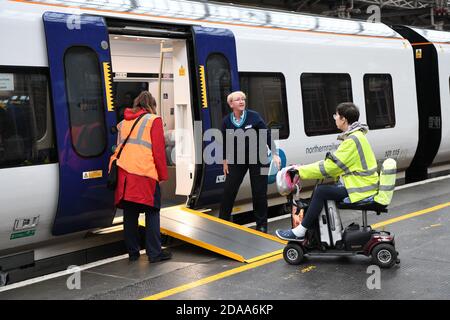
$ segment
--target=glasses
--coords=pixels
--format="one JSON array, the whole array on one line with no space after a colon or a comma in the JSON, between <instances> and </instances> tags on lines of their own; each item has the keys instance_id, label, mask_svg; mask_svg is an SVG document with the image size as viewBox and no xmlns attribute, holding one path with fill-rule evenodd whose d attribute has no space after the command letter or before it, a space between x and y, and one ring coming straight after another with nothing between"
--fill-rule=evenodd
<instances>
[{"instance_id":1,"label":"glasses","mask_svg":"<svg viewBox=\"0 0 450 320\"><path fill-rule=\"evenodd\" d=\"M247 98L239 97L235 99L232 100L235 101L245 101L246 99Z\"/></svg>"}]
</instances>

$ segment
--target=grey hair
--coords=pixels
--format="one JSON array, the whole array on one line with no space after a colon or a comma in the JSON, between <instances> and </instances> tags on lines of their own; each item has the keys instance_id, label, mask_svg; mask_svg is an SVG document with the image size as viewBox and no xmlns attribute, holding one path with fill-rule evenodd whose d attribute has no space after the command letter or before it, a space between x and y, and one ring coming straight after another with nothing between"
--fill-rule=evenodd
<instances>
[{"instance_id":1,"label":"grey hair","mask_svg":"<svg viewBox=\"0 0 450 320\"><path fill-rule=\"evenodd\" d=\"M231 104L231 103L235 97L236 95L240 95L241 96L245 99L246 99L246 96L244 92L240 91L235 91L231 93L227 96L227 102L230 106Z\"/></svg>"}]
</instances>

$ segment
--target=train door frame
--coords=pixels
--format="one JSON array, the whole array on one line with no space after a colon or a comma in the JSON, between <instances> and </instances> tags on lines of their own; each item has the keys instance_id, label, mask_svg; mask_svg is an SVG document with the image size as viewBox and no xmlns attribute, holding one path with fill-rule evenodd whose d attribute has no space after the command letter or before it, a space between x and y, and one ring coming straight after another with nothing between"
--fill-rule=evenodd
<instances>
[{"instance_id":1,"label":"train door frame","mask_svg":"<svg viewBox=\"0 0 450 320\"><path fill-rule=\"evenodd\" d=\"M51 85L51 90L59 165L59 186L58 203L52 229L52 235L61 235L101 227L111 226L114 216L113 193L106 188L108 165L111 147L116 136L109 132L109 128L115 124L115 116L113 112L110 87L110 64L109 43L105 22L102 17L87 15L77 15L55 12L45 12L42 16L44 26ZM81 58L89 62L92 72L86 76L84 69L77 68ZM83 95L79 92L88 80L92 90ZM67 78L70 70L70 76L83 77L77 79ZM76 195L76 205L72 204ZM83 69L83 75L78 71Z\"/></svg>"},{"instance_id":2,"label":"train door frame","mask_svg":"<svg viewBox=\"0 0 450 320\"><path fill-rule=\"evenodd\" d=\"M218 54L227 60L230 73L230 93L240 89L237 61L237 54L235 38L233 32L228 29L198 26L193 26L192 30L196 67L198 97L201 97L199 104L201 105L199 118L202 122L202 133L213 127L213 121L220 121L223 119L216 119L218 112L218 106L214 106L208 93L208 60L210 56ZM223 175L223 168L221 163L206 164L202 159L200 162L196 162L197 171L201 173L196 175L196 180L194 184L195 189L188 201L189 206L195 208L207 206L214 204L220 203L223 194L225 177ZM209 143L202 141L202 150L205 150ZM203 152L196 157L203 157ZM226 100L221 102L226 104ZM221 99L226 99L226 96Z\"/></svg>"},{"instance_id":3,"label":"train door frame","mask_svg":"<svg viewBox=\"0 0 450 320\"><path fill-rule=\"evenodd\" d=\"M197 80L195 72L195 67L194 52L191 29L191 25L168 24L148 22L144 22L113 18L106 18L110 37L118 35L172 40L175 47L172 53L172 60L181 64L183 70L179 70L177 66L173 65L174 121L175 145L184 146L185 143L191 141L192 148L186 152L185 148L175 147L176 158L175 181L176 179L175 194L176 201L179 201L180 196L190 197L198 180L196 176L201 175L201 167L195 164L202 160L195 158L197 153L195 149L194 138L193 134L194 130L194 121L200 120L200 113L196 87ZM185 130L188 130L193 133L191 139L186 139ZM159 100L159 92L154 98ZM181 91L181 95L175 93Z\"/></svg>"}]
</instances>

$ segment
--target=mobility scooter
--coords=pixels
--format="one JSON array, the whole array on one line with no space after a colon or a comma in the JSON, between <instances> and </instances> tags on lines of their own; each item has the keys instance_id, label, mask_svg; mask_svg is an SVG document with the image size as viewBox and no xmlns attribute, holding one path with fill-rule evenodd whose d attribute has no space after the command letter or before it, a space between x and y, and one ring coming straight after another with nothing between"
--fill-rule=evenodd
<instances>
[{"instance_id":1,"label":"mobility scooter","mask_svg":"<svg viewBox=\"0 0 450 320\"><path fill-rule=\"evenodd\" d=\"M382 268L389 268L400 262L395 246L394 235L389 232L373 230L367 222L367 211L374 211L377 215L388 212L387 207L374 201L362 203L339 203L327 200L314 229L308 230L303 241L289 241L284 249L283 254L285 261L290 264L296 265L300 264L305 256L345 256L364 255L372 258L373 263ZM297 170L288 167L281 170L277 175L277 184L279 193L288 197L287 207L289 212L298 211L303 208L307 212L307 204L299 198L301 183ZM362 212L362 226L352 223L344 229L340 217L339 210L357 210Z\"/></svg>"}]
</instances>

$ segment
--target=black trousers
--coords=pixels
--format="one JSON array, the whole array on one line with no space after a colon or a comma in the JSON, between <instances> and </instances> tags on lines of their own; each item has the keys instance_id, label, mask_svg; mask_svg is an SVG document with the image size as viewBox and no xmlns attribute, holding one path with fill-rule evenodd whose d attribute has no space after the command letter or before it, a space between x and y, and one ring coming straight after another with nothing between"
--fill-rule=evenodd
<instances>
[{"instance_id":1,"label":"black trousers","mask_svg":"<svg viewBox=\"0 0 450 320\"><path fill-rule=\"evenodd\" d=\"M340 201L349 196L344 185L340 184L336 184L334 185L318 185L314 192L309 206L305 214L302 224L306 229L312 229L317 223L320 214L324 206L326 200Z\"/></svg>"},{"instance_id":2,"label":"black trousers","mask_svg":"<svg viewBox=\"0 0 450 320\"><path fill-rule=\"evenodd\" d=\"M219 217L222 219L230 221L231 219L231 212L240 186L247 171L250 170L250 175L252 195L253 206L257 227L267 226L267 211L268 207L267 198L267 175L261 175L261 169L264 166L257 164L231 164L233 165L228 165L229 171L225 181L224 192L220 208Z\"/></svg>"},{"instance_id":3,"label":"black trousers","mask_svg":"<svg viewBox=\"0 0 450 320\"><path fill-rule=\"evenodd\" d=\"M140 213L145 212L145 234L146 252L149 258L155 258L161 254L160 216L160 210L152 207L136 203L125 201L123 201L123 219L125 243L130 256L139 256L140 246L138 227L138 220Z\"/></svg>"}]
</instances>

